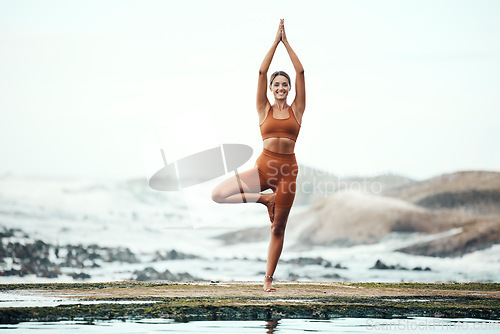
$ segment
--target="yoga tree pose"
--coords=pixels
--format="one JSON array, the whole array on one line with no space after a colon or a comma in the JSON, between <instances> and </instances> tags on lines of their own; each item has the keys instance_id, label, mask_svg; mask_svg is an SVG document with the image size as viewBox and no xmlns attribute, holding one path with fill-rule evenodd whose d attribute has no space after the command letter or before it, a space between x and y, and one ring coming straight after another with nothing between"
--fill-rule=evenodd
<instances>
[{"instance_id":1,"label":"yoga tree pose","mask_svg":"<svg viewBox=\"0 0 500 334\"><path fill-rule=\"evenodd\" d=\"M274 273L283 247L285 230L290 210L294 201L298 168L294 152L295 143L299 133L305 108L305 88L304 69L296 54L291 47L286 37L283 18L281 19L275 39L264 59L259 70L256 104L263 143L263 151L257 159L254 167L225 180L213 189L212 198L217 203L234 203L251 202L264 204L267 208L271 223L271 236L268 250L266 274L264 278L263 290L268 292L277 290L272 286ZM295 98L291 105L287 105L287 97L291 89L291 81L289 75L282 71L277 71L270 76L269 90L274 94L274 102L272 106L267 97L267 73L277 47L281 41L285 47L296 72L295 86L296 92ZM260 193L270 188L273 193Z\"/></svg>"}]
</instances>

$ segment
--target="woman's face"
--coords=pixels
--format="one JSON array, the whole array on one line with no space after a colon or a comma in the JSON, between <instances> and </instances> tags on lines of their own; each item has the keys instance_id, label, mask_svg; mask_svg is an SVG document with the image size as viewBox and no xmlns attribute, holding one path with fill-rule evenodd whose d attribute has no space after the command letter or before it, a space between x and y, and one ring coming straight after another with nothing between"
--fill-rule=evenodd
<instances>
[{"instance_id":1,"label":"woman's face","mask_svg":"<svg viewBox=\"0 0 500 334\"><path fill-rule=\"evenodd\" d=\"M270 90L274 93L275 100L286 100L288 93L291 89L291 87L289 84L288 80L285 76L277 75L273 81L270 86Z\"/></svg>"}]
</instances>

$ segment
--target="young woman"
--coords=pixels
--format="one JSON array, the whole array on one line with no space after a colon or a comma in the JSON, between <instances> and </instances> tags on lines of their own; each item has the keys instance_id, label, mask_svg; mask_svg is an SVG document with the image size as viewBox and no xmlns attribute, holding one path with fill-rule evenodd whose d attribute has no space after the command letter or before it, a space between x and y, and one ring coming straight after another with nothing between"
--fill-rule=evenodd
<instances>
[{"instance_id":1,"label":"young woman","mask_svg":"<svg viewBox=\"0 0 500 334\"><path fill-rule=\"evenodd\" d=\"M266 205L271 222L271 236L268 251L266 274L264 280L263 290L268 292L277 290L272 286L273 277L283 246L285 228L295 195L298 166L295 158L294 149L297 137L301 126L302 118L305 108L305 87L304 70L300 61L288 42L285 32L283 19L281 19L273 45L266 55L259 70L256 104L263 143L263 151L256 161L254 168L241 173L224 181L215 188L212 193L212 199L219 203L257 202ZM290 106L287 102L287 97L291 89L290 77L285 72L279 71L271 74L269 88L275 97L272 106L267 97L267 73L276 49L281 41L285 47L296 72L296 78L295 83L296 97ZM260 193L267 189L272 189L272 193Z\"/></svg>"}]
</instances>

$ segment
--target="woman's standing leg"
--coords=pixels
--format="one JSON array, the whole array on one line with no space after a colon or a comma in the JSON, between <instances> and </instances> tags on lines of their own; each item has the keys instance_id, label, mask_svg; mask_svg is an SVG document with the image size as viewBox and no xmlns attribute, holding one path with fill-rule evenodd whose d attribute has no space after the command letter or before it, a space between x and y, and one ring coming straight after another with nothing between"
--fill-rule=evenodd
<instances>
[{"instance_id":1,"label":"woman's standing leg","mask_svg":"<svg viewBox=\"0 0 500 334\"><path fill-rule=\"evenodd\" d=\"M276 289L272 287L272 282L275 270L283 248L285 231L290 211L294 201L296 190L296 180L298 173L298 165L295 159L295 155L291 155L280 158L280 167L275 169L281 171L277 176L279 180L276 189L276 196L274 222L271 227L271 234L269 246L265 280L263 289L266 291L275 291Z\"/></svg>"},{"instance_id":2,"label":"woman's standing leg","mask_svg":"<svg viewBox=\"0 0 500 334\"><path fill-rule=\"evenodd\" d=\"M279 259L283 248L284 242L285 230L289 214L291 208L281 207L275 207L274 221L271 226L271 234L268 252L266 271L266 276L273 276ZM266 277L265 276L263 289L266 291L275 291L276 289L272 287L272 278Z\"/></svg>"}]
</instances>

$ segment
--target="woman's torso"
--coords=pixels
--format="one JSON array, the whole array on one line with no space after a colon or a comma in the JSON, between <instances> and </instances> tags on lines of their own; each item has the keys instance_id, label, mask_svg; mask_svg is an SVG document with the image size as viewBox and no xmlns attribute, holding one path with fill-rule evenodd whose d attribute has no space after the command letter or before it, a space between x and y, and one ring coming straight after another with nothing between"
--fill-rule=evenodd
<instances>
[{"instance_id":1,"label":"woman's torso","mask_svg":"<svg viewBox=\"0 0 500 334\"><path fill-rule=\"evenodd\" d=\"M272 122L272 126L278 128L283 124L283 126L287 126L289 131L295 132L295 136L291 136L296 138L300 129L301 121L301 115L297 116L291 105L280 111L277 106L270 106L265 114L259 113L259 124L262 133L262 124ZM268 150L279 153L294 153L295 140L290 138L280 137L271 137L269 138L263 139L263 147Z\"/></svg>"}]
</instances>

